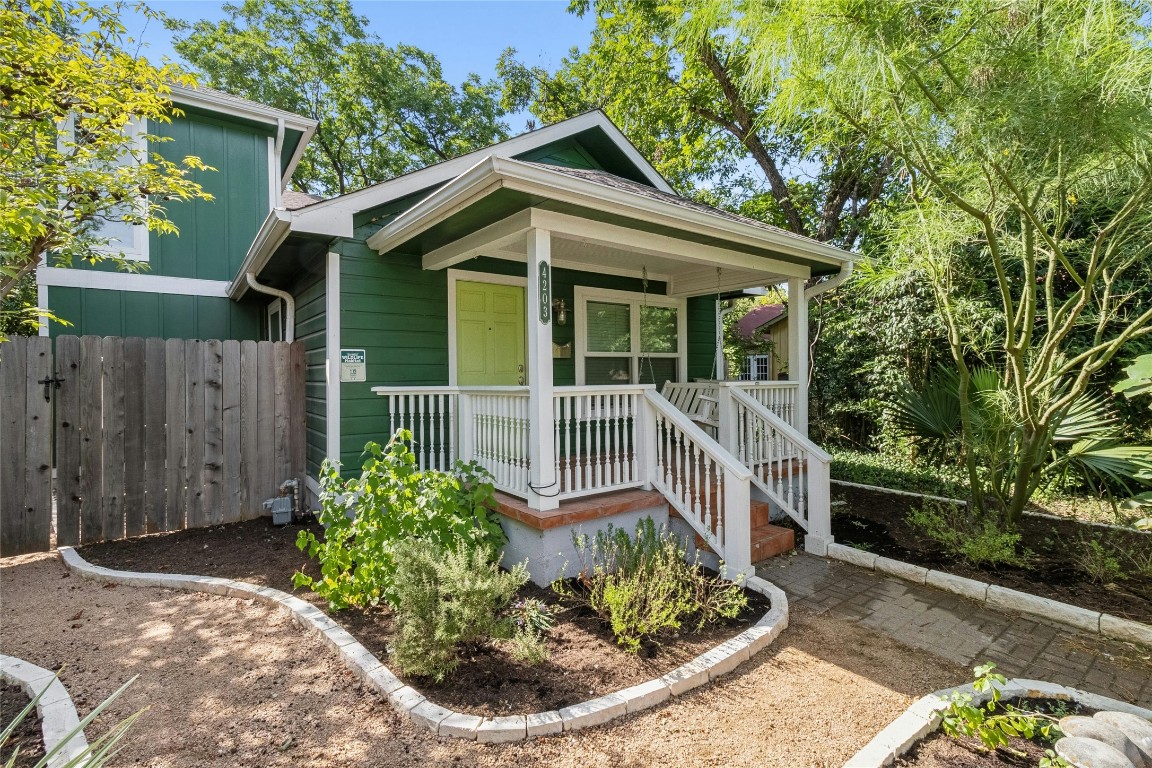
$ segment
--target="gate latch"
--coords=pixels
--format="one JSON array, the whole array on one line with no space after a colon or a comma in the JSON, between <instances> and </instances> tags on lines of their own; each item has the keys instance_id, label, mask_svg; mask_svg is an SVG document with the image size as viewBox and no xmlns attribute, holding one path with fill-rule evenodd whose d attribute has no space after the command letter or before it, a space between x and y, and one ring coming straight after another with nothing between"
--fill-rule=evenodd
<instances>
[{"instance_id":1,"label":"gate latch","mask_svg":"<svg viewBox=\"0 0 1152 768\"><path fill-rule=\"evenodd\" d=\"M44 386L44 397L47 402L51 402L51 388L59 389L61 385L65 380L64 378L57 376L54 376L37 381Z\"/></svg>"}]
</instances>

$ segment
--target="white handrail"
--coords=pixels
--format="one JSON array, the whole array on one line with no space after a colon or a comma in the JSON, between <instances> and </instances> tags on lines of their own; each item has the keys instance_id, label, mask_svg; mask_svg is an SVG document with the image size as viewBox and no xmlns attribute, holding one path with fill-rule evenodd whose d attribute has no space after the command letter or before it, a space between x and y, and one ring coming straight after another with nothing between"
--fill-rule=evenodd
<instances>
[{"instance_id":1,"label":"white handrail","mask_svg":"<svg viewBox=\"0 0 1152 768\"><path fill-rule=\"evenodd\" d=\"M725 470L740 479L751 479L752 472L726 449L718 444L689 418L665 398L652 390L645 392L645 399L679 429L698 443L705 447L709 456L721 464Z\"/></svg>"},{"instance_id":2,"label":"white handrail","mask_svg":"<svg viewBox=\"0 0 1152 768\"><path fill-rule=\"evenodd\" d=\"M734 382L724 382L723 386L730 388L735 399L749 407L755 409L758 415L789 439L800 444L817 459L823 462L830 462L833 457L797 430L787 422L746 392Z\"/></svg>"}]
</instances>

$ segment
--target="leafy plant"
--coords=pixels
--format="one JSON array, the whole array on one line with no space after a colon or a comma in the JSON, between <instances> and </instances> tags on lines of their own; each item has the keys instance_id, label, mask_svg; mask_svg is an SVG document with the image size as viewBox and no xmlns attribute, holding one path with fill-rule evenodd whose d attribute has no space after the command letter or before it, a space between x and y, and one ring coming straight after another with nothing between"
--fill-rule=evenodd
<instances>
[{"instance_id":1,"label":"leafy plant","mask_svg":"<svg viewBox=\"0 0 1152 768\"><path fill-rule=\"evenodd\" d=\"M909 525L940 545L947 554L960 558L975 566L1015 565L1024 567L1028 560L1017 550L1022 536L1013 529L1004 530L1000 523L986 513L979 514L964 506L929 501L917 509L912 510L907 517Z\"/></svg>"},{"instance_id":2,"label":"leafy plant","mask_svg":"<svg viewBox=\"0 0 1152 768\"><path fill-rule=\"evenodd\" d=\"M115 701L139 676L134 676L102 702L70 731L62 737L58 743L36 762L33 768L47 768L50 764L57 768L100 768L118 754L120 743L136 720L145 710L136 712L113 726L104 734L71 759L60 763L60 754L65 747ZM49 686L44 686L0 733L0 752L4 748L17 728L36 708ZM14 768L19 756L18 747L4 763L4 768Z\"/></svg>"},{"instance_id":3,"label":"leafy plant","mask_svg":"<svg viewBox=\"0 0 1152 768\"><path fill-rule=\"evenodd\" d=\"M372 441L365 446L366 459L360 477L346 480L341 477L338 464L328 461L320 468L320 522L325 528L321 539L309 531L300 531L296 545L312 558L318 558L321 572L317 578L298 571L294 576L294 585L313 589L337 611L352 606L363 608L377 605L380 600L395 606L397 564L394 550L400 542L416 539L426 540L445 550L463 547L496 552L506 539L492 508L494 488L486 471L476 463L456 463L452 472L420 471L410 447L411 433L400 429L384 449Z\"/></svg>"},{"instance_id":4,"label":"leafy plant","mask_svg":"<svg viewBox=\"0 0 1152 768\"><path fill-rule=\"evenodd\" d=\"M523 563L505 572L494 561L493 552L485 547L469 548L461 544L447 550L428 540L408 540L396 547L396 605L397 637L391 654L400 669L409 674L442 681L458 666L460 648L467 644L499 639L512 641L513 656L528 661L538 661L546 657L543 638L551 624L545 610L537 606L509 610L516 593L528 580L528 573ZM516 619L528 615L529 621L522 623Z\"/></svg>"},{"instance_id":5,"label":"leafy plant","mask_svg":"<svg viewBox=\"0 0 1152 768\"><path fill-rule=\"evenodd\" d=\"M914 463L903 457L889 453L875 453L858 451L832 450L831 477L836 480L911 492L955 498L965 498L969 494L966 480L954 465L933 466L925 462Z\"/></svg>"},{"instance_id":6,"label":"leafy plant","mask_svg":"<svg viewBox=\"0 0 1152 768\"><path fill-rule=\"evenodd\" d=\"M1038 736L1046 741L1053 742L1061 736L1056 718L1044 713L1020 709L1010 704L1002 703L1000 689L1006 682L1006 677L995 672L996 664L989 662L975 668L974 690L979 693L990 693L990 699L982 706L974 705L972 694L955 692L951 695L948 708L943 714L942 728L949 737L976 737L989 750L1001 748L1018 755L1025 754L1010 747L1010 738L1034 739Z\"/></svg>"},{"instance_id":7,"label":"leafy plant","mask_svg":"<svg viewBox=\"0 0 1152 768\"><path fill-rule=\"evenodd\" d=\"M1123 579L1125 575L1119 557L1113 549L1104 545L1098 538L1081 537L1070 546L1070 556L1074 564L1095 583L1100 584L1111 583Z\"/></svg>"},{"instance_id":8,"label":"leafy plant","mask_svg":"<svg viewBox=\"0 0 1152 768\"><path fill-rule=\"evenodd\" d=\"M699 566L698 556L689 562L685 542L663 528L658 529L650 517L638 522L634 538L625 530L611 526L591 537L574 533L573 538L582 567L577 588L560 580L552 588L563 597L587 605L608 623L619 645L633 653L662 633L688 626L695 630L723 618L736 618L747 606L747 599L739 584L707 576Z\"/></svg>"}]
</instances>

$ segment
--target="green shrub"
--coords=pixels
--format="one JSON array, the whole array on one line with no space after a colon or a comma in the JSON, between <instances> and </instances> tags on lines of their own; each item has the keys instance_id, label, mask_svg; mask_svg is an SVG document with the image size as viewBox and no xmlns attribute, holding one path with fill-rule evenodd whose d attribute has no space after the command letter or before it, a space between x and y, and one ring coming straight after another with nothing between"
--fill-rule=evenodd
<instances>
[{"instance_id":1,"label":"green shrub","mask_svg":"<svg viewBox=\"0 0 1152 768\"><path fill-rule=\"evenodd\" d=\"M1124 578L1125 576L1118 553L1095 537L1080 536L1069 548L1070 559L1093 583L1102 584L1115 582Z\"/></svg>"},{"instance_id":2,"label":"green shrub","mask_svg":"<svg viewBox=\"0 0 1152 768\"><path fill-rule=\"evenodd\" d=\"M391 657L406 674L441 681L457 667L461 648L466 644L509 639L513 656L530 661L546 658L543 636L552 624L541 617L547 613L546 608L535 607L535 625L518 624L509 609L517 592L529 579L523 563L505 572L493 561L492 552L485 547L444 549L428 540L410 540L396 546L396 613L397 631Z\"/></svg>"},{"instance_id":3,"label":"green shrub","mask_svg":"<svg viewBox=\"0 0 1152 768\"><path fill-rule=\"evenodd\" d=\"M922 463L914 463L899 455L843 450L832 450L831 479L917 493L963 499L968 496L968 485L961 466L933 466Z\"/></svg>"},{"instance_id":4,"label":"green shrub","mask_svg":"<svg viewBox=\"0 0 1152 768\"><path fill-rule=\"evenodd\" d=\"M910 512L908 516L909 525L941 546L945 553L964 560L975 566L1015 565L1026 566L1027 558L1017 550L1022 536L1014 530L1005 530L1001 522L990 514L981 517L973 514L968 507L944 502L926 502L923 506Z\"/></svg>"},{"instance_id":5,"label":"green shrub","mask_svg":"<svg viewBox=\"0 0 1152 768\"><path fill-rule=\"evenodd\" d=\"M343 480L337 464L327 461L322 466L319 522L326 528L321 539L309 531L300 531L296 546L320 562L320 577L311 577L299 571L294 575L294 585L314 589L335 611L351 606L366 608L382 601L395 606L396 544L413 539L426 540L445 550L460 546L497 551L506 539L493 511L493 486L486 471L477 464L457 463L452 472L420 471L408 445L412 433L400 429L385 448L371 442L364 448L367 459L358 478Z\"/></svg>"},{"instance_id":6,"label":"green shrub","mask_svg":"<svg viewBox=\"0 0 1152 768\"><path fill-rule=\"evenodd\" d=\"M663 528L657 529L650 517L638 523L634 538L627 531L610 526L592 538L574 534L573 538L582 566L579 591L566 582L558 581L552 587L565 598L587 605L608 623L617 642L629 652L638 652L642 644L665 632L678 630L686 626L696 630L722 618L735 618L747 605L747 598L738 584L707 576L699 566L698 558L688 562L685 542Z\"/></svg>"},{"instance_id":7,"label":"green shrub","mask_svg":"<svg viewBox=\"0 0 1152 768\"><path fill-rule=\"evenodd\" d=\"M1007 683L1004 676L994 672L996 664L989 662L975 668L974 690L979 693L990 692L990 700L980 707L973 704L973 696L967 693L953 692L942 718L942 730L950 737L976 737L990 750L1000 748L1019 756L1025 756L1022 752L1011 748L1009 739L1013 737L1032 739L1038 737L1048 742L1054 742L1062 735L1057 724L1057 719L1044 713L1020 709L1002 702L999 687ZM1060 763L1050 754L1047 761L1040 764L1056 768Z\"/></svg>"}]
</instances>

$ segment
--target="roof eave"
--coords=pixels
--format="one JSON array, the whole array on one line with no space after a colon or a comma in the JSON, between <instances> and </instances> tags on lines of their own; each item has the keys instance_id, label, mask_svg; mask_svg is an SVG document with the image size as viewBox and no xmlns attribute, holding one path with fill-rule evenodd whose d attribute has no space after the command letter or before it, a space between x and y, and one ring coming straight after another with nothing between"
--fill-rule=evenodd
<instances>
[{"instance_id":1,"label":"roof eave","mask_svg":"<svg viewBox=\"0 0 1152 768\"><path fill-rule=\"evenodd\" d=\"M229 285L228 296L235 301L239 299L249 290L245 275L249 273L258 276L275 254L280 245L292 234L302 234L325 238L351 237L353 233L351 216L330 218L323 222L326 226L317 227L303 226L295 212L281 208L271 209L261 226L240 267Z\"/></svg>"},{"instance_id":2,"label":"roof eave","mask_svg":"<svg viewBox=\"0 0 1152 768\"><path fill-rule=\"evenodd\" d=\"M433 193L368 238L367 245L382 254L419 234L458 210L462 200L471 200L486 189L498 186L548 197L602 210L616 210L632 217L682 227L686 223L698 232L719 236L736 243L773 250L788 255L838 266L856 260L855 254L809 239L786 233L780 233L617 189L509 159L490 156Z\"/></svg>"}]
</instances>

